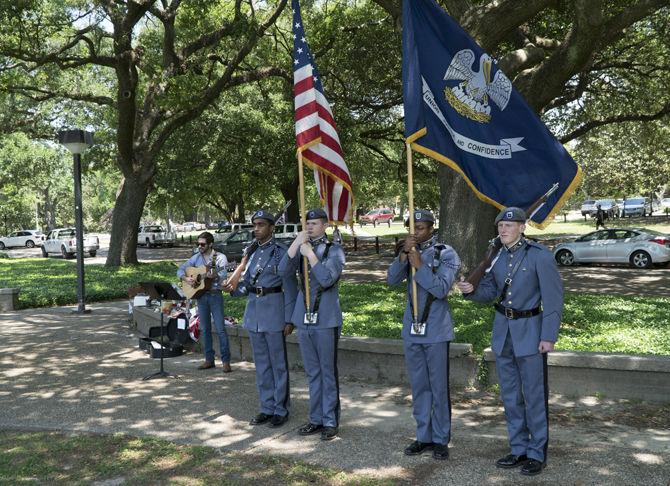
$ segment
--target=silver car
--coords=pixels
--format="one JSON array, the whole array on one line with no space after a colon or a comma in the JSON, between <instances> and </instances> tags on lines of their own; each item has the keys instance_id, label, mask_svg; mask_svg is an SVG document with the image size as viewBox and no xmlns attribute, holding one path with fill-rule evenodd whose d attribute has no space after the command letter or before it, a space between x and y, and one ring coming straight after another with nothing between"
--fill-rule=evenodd
<instances>
[{"instance_id":1,"label":"silver car","mask_svg":"<svg viewBox=\"0 0 670 486\"><path fill-rule=\"evenodd\" d=\"M653 230L625 228L614 228L596 231L580 237L573 241L557 245L553 253L558 264L566 266L578 263L627 263L636 268L649 268L653 265L666 266L670 260L670 236Z\"/></svg>"}]
</instances>

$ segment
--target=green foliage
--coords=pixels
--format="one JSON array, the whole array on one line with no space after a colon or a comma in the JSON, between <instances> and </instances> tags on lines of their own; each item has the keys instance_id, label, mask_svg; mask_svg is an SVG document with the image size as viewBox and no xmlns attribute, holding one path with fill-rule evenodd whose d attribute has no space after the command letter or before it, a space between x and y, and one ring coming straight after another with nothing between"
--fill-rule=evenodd
<instances>
[{"instance_id":1,"label":"green foliage","mask_svg":"<svg viewBox=\"0 0 670 486\"><path fill-rule=\"evenodd\" d=\"M0 232L5 233L21 229L35 228L45 230L60 226L68 226L74 224L74 198L73 165L72 156L63 148L51 143L30 140L23 132L0 137ZM91 231L101 229L100 220L113 204L115 193L120 179L117 173L109 170L109 154L105 153L104 145L86 153L82 159L82 179L84 226Z\"/></svg>"},{"instance_id":2,"label":"green foliage","mask_svg":"<svg viewBox=\"0 0 670 486\"><path fill-rule=\"evenodd\" d=\"M4 262L0 270L0 287L17 287L21 289L19 297L19 308L41 307L76 303L76 262L53 259L12 259ZM176 280L176 265L171 262L159 262L128 267L108 268L101 265L85 265L85 286L87 302L105 301L127 297L127 289L141 281L162 280Z\"/></svg>"}]
</instances>

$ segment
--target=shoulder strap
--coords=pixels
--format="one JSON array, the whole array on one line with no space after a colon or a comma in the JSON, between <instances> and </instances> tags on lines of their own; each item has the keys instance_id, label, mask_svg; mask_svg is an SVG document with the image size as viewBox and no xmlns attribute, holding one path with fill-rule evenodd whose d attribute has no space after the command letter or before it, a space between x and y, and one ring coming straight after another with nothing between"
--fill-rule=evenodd
<instances>
[{"instance_id":1,"label":"shoulder strap","mask_svg":"<svg viewBox=\"0 0 670 486\"><path fill-rule=\"evenodd\" d=\"M503 287L500 296L499 294L498 304L502 304L508 289L512 282L513 278L521 264L524 260L528 253L530 246L527 242L524 251L523 256L519 259L513 268L510 276L505 279Z\"/></svg>"}]
</instances>

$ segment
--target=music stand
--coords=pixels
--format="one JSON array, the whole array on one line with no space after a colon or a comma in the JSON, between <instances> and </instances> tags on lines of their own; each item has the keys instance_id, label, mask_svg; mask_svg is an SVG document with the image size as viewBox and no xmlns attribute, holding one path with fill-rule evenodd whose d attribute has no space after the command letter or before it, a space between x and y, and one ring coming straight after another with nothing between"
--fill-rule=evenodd
<instances>
[{"instance_id":1,"label":"music stand","mask_svg":"<svg viewBox=\"0 0 670 486\"><path fill-rule=\"evenodd\" d=\"M149 295L152 300L159 300L161 338L160 339L161 350L160 355L160 369L159 371L143 377L143 380L147 380L164 377L172 377L177 378L176 374L169 373L164 370L164 365L163 361L165 352L164 335L165 337L164 320L164 315L162 307L163 300L182 300L182 296L174 289L170 283L157 281L158 282L140 282L139 286Z\"/></svg>"}]
</instances>

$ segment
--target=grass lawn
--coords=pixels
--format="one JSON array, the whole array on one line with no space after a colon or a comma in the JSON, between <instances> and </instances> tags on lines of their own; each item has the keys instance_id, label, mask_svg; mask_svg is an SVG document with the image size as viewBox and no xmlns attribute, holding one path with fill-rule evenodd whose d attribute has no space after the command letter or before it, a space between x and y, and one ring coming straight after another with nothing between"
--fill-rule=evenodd
<instances>
[{"instance_id":1,"label":"grass lawn","mask_svg":"<svg viewBox=\"0 0 670 486\"><path fill-rule=\"evenodd\" d=\"M567 294L562 330L557 345L558 349L670 355L670 299L664 298L607 296L600 294ZM382 283L343 283L340 287L342 309L344 314L343 334L348 335L399 339L405 302L405 286L390 287ZM76 303L76 268L72 263L54 259L13 259L3 261L0 267L0 287L21 287L19 307L26 308ZM169 262L158 262L113 270L100 265L86 265L86 285L87 301L91 302L127 298L127 289L140 281L159 280L176 281L176 264ZM489 345L493 315L492 307L469 302L454 294L450 299L456 328L457 342L472 343L477 354ZM246 299L226 297L225 313L241 320Z\"/></svg>"},{"instance_id":2,"label":"grass lawn","mask_svg":"<svg viewBox=\"0 0 670 486\"><path fill-rule=\"evenodd\" d=\"M27 432L1 431L0 436L0 484L14 485L21 484L87 485L94 484L150 485L167 484L195 486L202 485L247 485L270 484L307 485L389 485L400 484L400 480L390 477L380 478L339 471L276 457L225 452L209 447L180 445L154 438L138 438L122 435L67 434L50 432Z\"/></svg>"}]
</instances>

